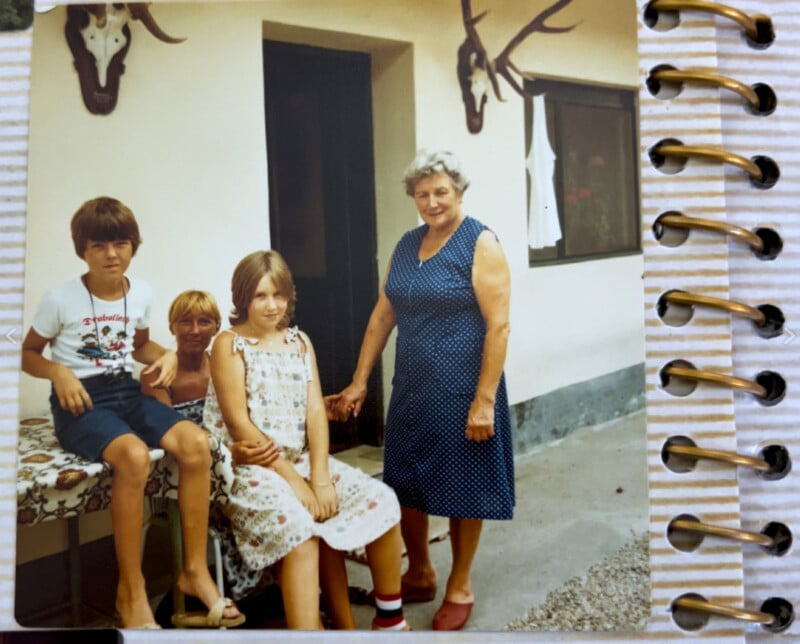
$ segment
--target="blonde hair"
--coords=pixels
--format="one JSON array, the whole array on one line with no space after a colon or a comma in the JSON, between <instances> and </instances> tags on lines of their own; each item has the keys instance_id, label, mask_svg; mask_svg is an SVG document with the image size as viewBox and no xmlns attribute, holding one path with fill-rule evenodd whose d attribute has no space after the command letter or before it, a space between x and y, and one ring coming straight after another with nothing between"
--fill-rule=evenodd
<instances>
[{"instance_id":1,"label":"blonde hair","mask_svg":"<svg viewBox=\"0 0 800 644\"><path fill-rule=\"evenodd\" d=\"M266 251L257 251L246 256L239 262L234 271L231 286L233 309L229 318L230 324L235 325L244 323L247 319L249 306L253 298L259 283L263 277L269 276L279 293L287 298L287 308L284 316L277 328L284 328L288 326L294 315L296 300L296 291L291 272L285 260L276 250Z\"/></svg>"},{"instance_id":2,"label":"blonde hair","mask_svg":"<svg viewBox=\"0 0 800 644\"><path fill-rule=\"evenodd\" d=\"M221 315L215 299L210 293L199 290L188 290L179 294L173 301L170 306L168 313L168 319L170 327L181 319L187 315L196 314L204 315L211 318L215 321L217 330L221 327Z\"/></svg>"}]
</instances>

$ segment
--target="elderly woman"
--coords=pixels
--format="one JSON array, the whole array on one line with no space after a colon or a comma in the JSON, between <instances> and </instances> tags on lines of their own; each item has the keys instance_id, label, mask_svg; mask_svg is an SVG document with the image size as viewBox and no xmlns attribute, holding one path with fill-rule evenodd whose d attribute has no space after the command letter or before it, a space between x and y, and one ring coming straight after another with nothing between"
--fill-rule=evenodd
<instances>
[{"instance_id":1,"label":"elderly woman","mask_svg":"<svg viewBox=\"0 0 800 644\"><path fill-rule=\"evenodd\" d=\"M511 428L503 370L509 331L509 269L496 235L484 225L461 210L463 194L469 183L451 152L421 152L414 160L404 175L406 193L413 198L424 224L406 233L395 247L386 279L366 329L351 385L325 402L342 419L359 412L366 396L367 380L392 331L397 326L396 363L385 437L384 481L394 489L402 506L401 528L410 563L403 577L402 594L405 602L434 600L438 580L428 550L428 515L449 516L452 563L443 602L433 619L433 630L458 630L467 622L475 599L469 575L485 519L511 520L515 500Z\"/></svg>"}]
</instances>

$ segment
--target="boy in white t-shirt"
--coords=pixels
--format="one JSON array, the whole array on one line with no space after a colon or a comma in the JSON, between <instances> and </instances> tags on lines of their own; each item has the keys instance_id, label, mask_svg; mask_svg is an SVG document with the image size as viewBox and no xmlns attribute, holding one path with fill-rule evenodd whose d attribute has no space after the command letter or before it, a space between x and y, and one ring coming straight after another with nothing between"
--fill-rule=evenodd
<instances>
[{"instance_id":1,"label":"boy in white t-shirt","mask_svg":"<svg viewBox=\"0 0 800 644\"><path fill-rule=\"evenodd\" d=\"M206 551L210 486L210 451L206 432L168 406L144 394L132 374L134 359L149 366L143 372L159 372L155 386L167 386L175 376L176 356L148 338L151 292L148 283L124 275L141 241L135 217L129 208L112 197L99 197L83 203L71 220L71 231L76 254L88 265L88 272L49 291L42 299L22 346L22 370L33 376L52 381L51 405L56 435L63 448L94 461L105 461L112 467L111 516L119 575L116 604L123 628L158 628L148 601L140 558L145 484L150 470L149 447L161 447L175 458L179 466L179 502L184 544L184 567L177 584L184 593L198 597L210 610L199 625L229 627L244 623L244 617L231 601L221 596L207 568ZM185 625L198 625L197 616L186 616ZM45 346L50 345L50 359L43 356Z\"/></svg>"}]
</instances>

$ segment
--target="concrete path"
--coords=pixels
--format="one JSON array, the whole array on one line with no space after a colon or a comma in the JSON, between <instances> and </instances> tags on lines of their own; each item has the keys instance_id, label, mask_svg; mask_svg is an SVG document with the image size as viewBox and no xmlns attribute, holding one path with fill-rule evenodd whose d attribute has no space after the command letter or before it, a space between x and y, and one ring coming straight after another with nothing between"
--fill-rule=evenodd
<instances>
[{"instance_id":1,"label":"concrete path","mask_svg":"<svg viewBox=\"0 0 800 644\"><path fill-rule=\"evenodd\" d=\"M473 570L473 582L477 602L465 630L497 631L545 600L548 593L573 577L585 575L586 570L648 528L648 513L645 412L641 411L603 425L576 430L565 438L518 457L516 463L516 484L517 502L514 520L509 522L486 522ZM432 555L439 574L439 588L435 602L405 605L406 618L415 630L430 630L433 615L443 599L444 587L450 564L450 541L446 538L431 544ZM368 566L348 559L349 584L372 588ZM369 629L375 609L365 606L353 606L358 629Z\"/></svg>"}]
</instances>

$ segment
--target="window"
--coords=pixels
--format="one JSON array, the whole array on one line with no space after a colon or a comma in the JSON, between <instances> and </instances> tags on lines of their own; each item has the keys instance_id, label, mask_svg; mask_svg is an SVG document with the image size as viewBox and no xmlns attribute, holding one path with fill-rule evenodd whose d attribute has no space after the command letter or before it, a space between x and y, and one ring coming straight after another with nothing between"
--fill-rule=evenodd
<instances>
[{"instance_id":1,"label":"window","mask_svg":"<svg viewBox=\"0 0 800 644\"><path fill-rule=\"evenodd\" d=\"M526 102L526 153L528 157L529 249L529 265L571 262L641 252L640 231L639 174L635 91L552 80L537 79L525 82L525 89L534 97ZM552 184L548 176L552 165ZM549 146L543 135L546 130Z\"/></svg>"}]
</instances>

